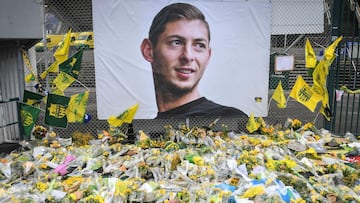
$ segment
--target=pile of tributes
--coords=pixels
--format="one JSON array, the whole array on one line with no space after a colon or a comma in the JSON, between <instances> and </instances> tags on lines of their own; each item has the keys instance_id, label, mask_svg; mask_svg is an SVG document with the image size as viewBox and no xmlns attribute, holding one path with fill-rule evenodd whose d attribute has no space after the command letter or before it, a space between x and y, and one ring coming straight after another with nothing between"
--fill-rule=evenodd
<instances>
[{"instance_id":1,"label":"pile of tributes","mask_svg":"<svg viewBox=\"0 0 360 203\"><path fill-rule=\"evenodd\" d=\"M23 142L23 150L15 151L0 158L0 202L87 202L91 203L114 202L169 202L173 203L188 202L211 202L215 203L226 202L284 202L288 203L307 202L360 202L360 173L359 160L360 144L357 137L349 133L342 137L334 135L323 129L316 129L312 123L303 124L298 120L289 119L284 125L270 126L262 121L257 131L250 133L235 133L228 130L225 124L222 131L213 131L214 122L206 127L190 127L185 124L178 126L166 126L163 135L157 139L152 139L143 131L138 131L136 144L125 144L120 141L127 137L118 129L114 128L100 132L97 138L84 134L78 133L71 138L62 138L40 126L36 126L34 131L40 141Z\"/></svg>"}]
</instances>

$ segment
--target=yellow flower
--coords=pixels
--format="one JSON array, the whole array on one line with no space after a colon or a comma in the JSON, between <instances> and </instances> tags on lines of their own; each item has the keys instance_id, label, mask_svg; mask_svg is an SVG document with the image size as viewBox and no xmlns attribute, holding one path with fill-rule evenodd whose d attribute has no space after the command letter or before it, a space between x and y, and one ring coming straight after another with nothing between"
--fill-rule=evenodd
<instances>
[{"instance_id":1,"label":"yellow flower","mask_svg":"<svg viewBox=\"0 0 360 203\"><path fill-rule=\"evenodd\" d=\"M45 183L41 182L37 182L36 184L36 188L41 192L44 192L47 188L48 190L48 185Z\"/></svg>"},{"instance_id":2,"label":"yellow flower","mask_svg":"<svg viewBox=\"0 0 360 203\"><path fill-rule=\"evenodd\" d=\"M313 128L314 124L310 122L306 123L303 127L304 130L309 130L310 129L311 130Z\"/></svg>"},{"instance_id":3,"label":"yellow flower","mask_svg":"<svg viewBox=\"0 0 360 203\"><path fill-rule=\"evenodd\" d=\"M285 164L287 167L292 169L292 168L296 167L296 162L294 160L286 159L285 160L281 160L281 162Z\"/></svg>"},{"instance_id":4,"label":"yellow flower","mask_svg":"<svg viewBox=\"0 0 360 203\"><path fill-rule=\"evenodd\" d=\"M317 202L317 200L318 200L322 197L318 194L312 194L311 197L311 201L313 202Z\"/></svg>"},{"instance_id":5,"label":"yellow flower","mask_svg":"<svg viewBox=\"0 0 360 203\"><path fill-rule=\"evenodd\" d=\"M103 154L103 156L108 157L109 156L109 152L108 151L104 151Z\"/></svg>"},{"instance_id":6,"label":"yellow flower","mask_svg":"<svg viewBox=\"0 0 360 203\"><path fill-rule=\"evenodd\" d=\"M312 158L319 159L322 157L318 156L318 155L315 149L313 148L309 148L309 149L298 153L296 156L304 156L302 155L306 156L310 156Z\"/></svg>"},{"instance_id":7,"label":"yellow flower","mask_svg":"<svg viewBox=\"0 0 360 203\"><path fill-rule=\"evenodd\" d=\"M306 203L306 201L304 199L300 198L296 199L292 199L291 198L290 203Z\"/></svg>"},{"instance_id":8,"label":"yellow flower","mask_svg":"<svg viewBox=\"0 0 360 203\"><path fill-rule=\"evenodd\" d=\"M210 168L206 171L207 175L212 176L213 176L215 175L215 171L212 169Z\"/></svg>"},{"instance_id":9,"label":"yellow flower","mask_svg":"<svg viewBox=\"0 0 360 203\"><path fill-rule=\"evenodd\" d=\"M267 147L271 146L273 142L270 140L264 140L264 142L263 140L261 144L262 146L263 147Z\"/></svg>"},{"instance_id":10,"label":"yellow flower","mask_svg":"<svg viewBox=\"0 0 360 203\"><path fill-rule=\"evenodd\" d=\"M300 120L296 119L295 118L292 122L292 127L296 129L301 127L302 126L302 122Z\"/></svg>"},{"instance_id":11,"label":"yellow flower","mask_svg":"<svg viewBox=\"0 0 360 203\"><path fill-rule=\"evenodd\" d=\"M100 133L98 135L98 139L102 139L104 136L104 134Z\"/></svg>"},{"instance_id":12,"label":"yellow flower","mask_svg":"<svg viewBox=\"0 0 360 203\"><path fill-rule=\"evenodd\" d=\"M276 164L274 160L270 159L268 160L267 160L266 164L265 164L268 169L271 170L275 170L276 168Z\"/></svg>"},{"instance_id":13,"label":"yellow flower","mask_svg":"<svg viewBox=\"0 0 360 203\"><path fill-rule=\"evenodd\" d=\"M69 196L70 200L75 201L77 200L77 198L75 194L73 193L72 192Z\"/></svg>"},{"instance_id":14,"label":"yellow flower","mask_svg":"<svg viewBox=\"0 0 360 203\"><path fill-rule=\"evenodd\" d=\"M47 164L45 163L41 163L39 166L39 168L43 169L47 169Z\"/></svg>"},{"instance_id":15,"label":"yellow flower","mask_svg":"<svg viewBox=\"0 0 360 203\"><path fill-rule=\"evenodd\" d=\"M91 195L83 199L86 201L84 202L95 203L103 203L105 202L103 198L102 197L98 195L94 196L95 195Z\"/></svg>"},{"instance_id":16,"label":"yellow flower","mask_svg":"<svg viewBox=\"0 0 360 203\"><path fill-rule=\"evenodd\" d=\"M256 185L258 186L254 186L246 190L244 194L240 197L243 198L251 198L256 196L257 195L261 195L265 193L265 189L263 185Z\"/></svg>"},{"instance_id":17,"label":"yellow flower","mask_svg":"<svg viewBox=\"0 0 360 203\"><path fill-rule=\"evenodd\" d=\"M199 166L204 166L205 162L203 158L199 156L194 156L193 159L194 163Z\"/></svg>"},{"instance_id":18,"label":"yellow flower","mask_svg":"<svg viewBox=\"0 0 360 203\"><path fill-rule=\"evenodd\" d=\"M318 135L314 135L314 139L317 141L318 141L322 138Z\"/></svg>"},{"instance_id":19,"label":"yellow flower","mask_svg":"<svg viewBox=\"0 0 360 203\"><path fill-rule=\"evenodd\" d=\"M160 189L157 191L161 194L159 195L165 195L166 194L166 190L164 189Z\"/></svg>"},{"instance_id":20,"label":"yellow flower","mask_svg":"<svg viewBox=\"0 0 360 203\"><path fill-rule=\"evenodd\" d=\"M70 186L74 184L76 182L80 182L80 183L84 182L84 178L81 176L71 176L69 177L61 183L65 184L64 185Z\"/></svg>"},{"instance_id":21,"label":"yellow flower","mask_svg":"<svg viewBox=\"0 0 360 203\"><path fill-rule=\"evenodd\" d=\"M246 135L242 135L238 137L241 139L247 139L249 137Z\"/></svg>"},{"instance_id":22,"label":"yellow flower","mask_svg":"<svg viewBox=\"0 0 360 203\"><path fill-rule=\"evenodd\" d=\"M355 186L353 190L355 191L353 192L357 192L355 193L360 194L360 185L356 185L358 186Z\"/></svg>"},{"instance_id":23,"label":"yellow flower","mask_svg":"<svg viewBox=\"0 0 360 203\"><path fill-rule=\"evenodd\" d=\"M123 180L118 180L116 183L115 190L115 194L118 195L124 196L125 195L130 193L132 191L129 188L132 186L133 182L129 180L121 181Z\"/></svg>"},{"instance_id":24,"label":"yellow flower","mask_svg":"<svg viewBox=\"0 0 360 203\"><path fill-rule=\"evenodd\" d=\"M278 131L277 134L279 137L284 137L286 133L287 134L289 133L287 131L283 132L285 131Z\"/></svg>"},{"instance_id":25,"label":"yellow flower","mask_svg":"<svg viewBox=\"0 0 360 203\"><path fill-rule=\"evenodd\" d=\"M56 137L56 133L53 131L49 133L49 135L51 138L55 138Z\"/></svg>"}]
</instances>

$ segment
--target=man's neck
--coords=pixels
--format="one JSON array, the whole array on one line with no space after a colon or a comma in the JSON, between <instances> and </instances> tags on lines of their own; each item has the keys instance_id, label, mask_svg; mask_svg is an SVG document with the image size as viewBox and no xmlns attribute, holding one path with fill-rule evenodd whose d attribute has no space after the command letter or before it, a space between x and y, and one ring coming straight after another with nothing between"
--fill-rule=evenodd
<instances>
[{"instance_id":1,"label":"man's neck","mask_svg":"<svg viewBox=\"0 0 360 203\"><path fill-rule=\"evenodd\" d=\"M164 112L175 108L183 105L200 98L201 96L199 92L197 91L195 91L190 93L179 97L176 97L172 95L162 94L160 93L156 95L157 104L159 112Z\"/></svg>"}]
</instances>

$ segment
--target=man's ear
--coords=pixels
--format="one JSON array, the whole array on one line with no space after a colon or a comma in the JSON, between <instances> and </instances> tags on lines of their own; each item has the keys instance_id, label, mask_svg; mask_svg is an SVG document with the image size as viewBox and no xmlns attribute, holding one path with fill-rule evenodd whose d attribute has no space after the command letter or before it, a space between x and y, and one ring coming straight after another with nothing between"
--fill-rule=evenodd
<instances>
[{"instance_id":1,"label":"man's ear","mask_svg":"<svg viewBox=\"0 0 360 203\"><path fill-rule=\"evenodd\" d=\"M153 54L152 45L149 39L144 39L141 44L141 47L140 47L142 55L143 55L144 59L151 63L153 62Z\"/></svg>"}]
</instances>

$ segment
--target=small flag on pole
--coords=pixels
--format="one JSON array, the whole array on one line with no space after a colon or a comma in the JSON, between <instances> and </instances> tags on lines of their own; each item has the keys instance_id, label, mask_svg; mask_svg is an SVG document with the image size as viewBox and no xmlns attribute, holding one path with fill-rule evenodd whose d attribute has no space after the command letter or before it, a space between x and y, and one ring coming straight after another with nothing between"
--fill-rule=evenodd
<instances>
[{"instance_id":1,"label":"small flag on pole","mask_svg":"<svg viewBox=\"0 0 360 203\"><path fill-rule=\"evenodd\" d=\"M338 45L342 39L343 37L341 36L339 37L330 45L325 49L324 54L326 60L330 60L334 59L335 55L335 50Z\"/></svg>"},{"instance_id":2,"label":"small flag on pole","mask_svg":"<svg viewBox=\"0 0 360 203\"><path fill-rule=\"evenodd\" d=\"M135 104L126 110L120 115L116 117L114 116L110 116L108 119L108 123L112 126L116 127L120 126L124 123L131 123L134 117L139 106L139 104Z\"/></svg>"},{"instance_id":3,"label":"small flag on pole","mask_svg":"<svg viewBox=\"0 0 360 203\"><path fill-rule=\"evenodd\" d=\"M33 128L37 120L41 110L40 109L30 105L23 103L19 103L20 107L21 122L23 127L25 139L28 140L30 139L30 136Z\"/></svg>"},{"instance_id":4,"label":"small flag on pole","mask_svg":"<svg viewBox=\"0 0 360 203\"><path fill-rule=\"evenodd\" d=\"M315 68L317 60L315 53L311 44L308 38L306 39L305 50L305 67L308 68Z\"/></svg>"},{"instance_id":5,"label":"small flag on pole","mask_svg":"<svg viewBox=\"0 0 360 203\"><path fill-rule=\"evenodd\" d=\"M70 98L69 104L66 110L66 113L68 122L78 122L82 123L84 121L86 110L89 95L89 91L85 91L85 92L73 95Z\"/></svg>"},{"instance_id":6,"label":"small flag on pole","mask_svg":"<svg viewBox=\"0 0 360 203\"><path fill-rule=\"evenodd\" d=\"M23 102L29 105L35 106L39 107L41 102L45 96L46 95L44 95L34 92L28 90L24 90L23 98Z\"/></svg>"},{"instance_id":7,"label":"small flag on pole","mask_svg":"<svg viewBox=\"0 0 360 203\"><path fill-rule=\"evenodd\" d=\"M282 89L282 85L281 80L280 80L272 96L272 100L273 98L277 103L278 108L286 108L286 99L283 88Z\"/></svg>"},{"instance_id":8,"label":"small flag on pole","mask_svg":"<svg viewBox=\"0 0 360 203\"><path fill-rule=\"evenodd\" d=\"M64 72L70 75L76 79L77 79L80 71L82 59L83 51L83 49L80 49L80 50L66 60L62 63L59 66L60 71Z\"/></svg>"},{"instance_id":9,"label":"small flag on pole","mask_svg":"<svg viewBox=\"0 0 360 203\"><path fill-rule=\"evenodd\" d=\"M53 80L53 84L56 86L53 88L60 90L62 92L72 84L75 80L72 76L64 72L60 72L57 77Z\"/></svg>"},{"instance_id":10,"label":"small flag on pole","mask_svg":"<svg viewBox=\"0 0 360 203\"><path fill-rule=\"evenodd\" d=\"M63 96L54 94L48 94L46 107L45 118L45 124L51 126L63 128L66 128L67 124L66 109L67 109L70 98L68 97Z\"/></svg>"},{"instance_id":11,"label":"small flag on pole","mask_svg":"<svg viewBox=\"0 0 360 203\"><path fill-rule=\"evenodd\" d=\"M55 60L45 71L41 73L40 77L43 79L45 79L45 78L49 72L53 72L55 73L59 72L59 65L67 59L68 59L69 50L71 38L71 29L70 29L67 34L65 34L64 38L60 45L57 49L54 54Z\"/></svg>"},{"instance_id":12,"label":"small flag on pole","mask_svg":"<svg viewBox=\"0 0 360 203\"><path fill-rule=\"evenodd\" d=\"M299 75L291 91L289 96L293 98L300 103L307 107L310 111L314 112L315 109L318 102L322 99L321 95L317 94L304 80L301 75Z\"/></svg>"},{"instance_id":13,"label":"small flag on pole","mask_svg":"<svg viewBox=\"0 0 360 203\"><path fill-rule=\"evenodd\" d=\"M59 63L60 64L68 58L70 45L71 39L71 29L69 29L63 40L55 52L54 55L55 58Z\"/></svg>"}]
</instances>

